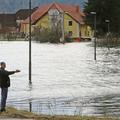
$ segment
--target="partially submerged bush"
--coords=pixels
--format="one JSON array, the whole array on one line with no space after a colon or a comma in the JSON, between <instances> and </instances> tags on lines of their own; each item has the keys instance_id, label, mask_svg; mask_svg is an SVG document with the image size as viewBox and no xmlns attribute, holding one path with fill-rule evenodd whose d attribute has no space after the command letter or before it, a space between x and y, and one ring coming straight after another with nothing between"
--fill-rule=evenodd
<instances>
[{"instance_id":1,"label":"partially submerged bush","mask_svg":"<svg viewBox=\"0 0 120 120\"><path fill-rule=\"evenodd\" d=\"M45 29L38 27L36 29L35 27L33 34L34 40L39 42L42 43L46 42L55 43L59 43L60 42L61 34L61 30L57 28L52 29L44 28Z\"/></svg>"}]
</instances>

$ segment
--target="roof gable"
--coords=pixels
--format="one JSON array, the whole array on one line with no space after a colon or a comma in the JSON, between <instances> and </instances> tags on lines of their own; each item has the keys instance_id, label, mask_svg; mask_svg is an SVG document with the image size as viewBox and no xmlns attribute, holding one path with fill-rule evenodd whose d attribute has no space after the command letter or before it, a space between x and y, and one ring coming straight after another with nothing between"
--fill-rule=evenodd
<instances>
[{"instance_id":1,"label":"roof gable","mask_svg":"<svg viewBox=\"0 0 120 120\"><path fill-rule=\"evenodd\" d=\"M48 13L49 9L56 9L61 12L65 12L75 20L80 23L82 24L83 22L84 13L81 11L79 6L72 5L68 4L52 3L53 4L46 4L41 6L34 12L33 13L31 16L32 20L32 24L36 23L36 21L37 21L43 16L47 13ZM29 18L28 18L23 22L25 23L29 23Z\"/></svg>"}]
</instances>

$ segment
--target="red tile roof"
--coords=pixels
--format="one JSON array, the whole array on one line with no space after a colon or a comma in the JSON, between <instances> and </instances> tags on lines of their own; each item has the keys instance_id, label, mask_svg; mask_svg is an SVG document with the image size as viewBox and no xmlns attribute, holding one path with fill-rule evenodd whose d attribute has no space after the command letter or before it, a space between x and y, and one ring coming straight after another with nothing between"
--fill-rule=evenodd
<instances>
[{"instance_id":1,"label":"red tile roof","mask_svg":"<svg viewBox=\"0 0 120 120\"><path fill-rule=\"evenodd\" d=\"M31 16L32 18L32 24L36 23L39 19L47 13L48 13L49 9L54 8L52 9L56 9L61 12L67 12L68 16L69 15L75 20L81 24L84 24L83 19L84 15L85 16L83 12L81 11L79 6L72 5L68 4L54 3L50 4L45 4L41 6L34 12L33 13ZM29 23L29 18L28 18L22 23Z\"/></svg>"}]
</instances>

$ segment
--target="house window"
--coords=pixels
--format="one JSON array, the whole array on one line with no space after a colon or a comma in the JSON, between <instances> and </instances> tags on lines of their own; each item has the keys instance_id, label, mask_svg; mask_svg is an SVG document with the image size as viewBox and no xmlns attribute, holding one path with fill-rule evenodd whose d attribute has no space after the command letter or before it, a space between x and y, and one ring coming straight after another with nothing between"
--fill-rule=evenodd
<instances>
[{"instance_id":1,"label":"house window","mask_svg":"<svg viewBox=\"0 0 120 120\"><path fill-rule=\"evenodd\" d=\"M88 36L90 36L90 32L88 30Z\"/></svg>"},{"instance_id":2,"label":"house window","mask_svg":"<svg viewBox=\"0 0 120 120\"><path fill-rule=\"evenodd\" d=\"M72 21L68 21L68 25L71 26L72 26L73 22Z\"/></svg>"}]
</instances>

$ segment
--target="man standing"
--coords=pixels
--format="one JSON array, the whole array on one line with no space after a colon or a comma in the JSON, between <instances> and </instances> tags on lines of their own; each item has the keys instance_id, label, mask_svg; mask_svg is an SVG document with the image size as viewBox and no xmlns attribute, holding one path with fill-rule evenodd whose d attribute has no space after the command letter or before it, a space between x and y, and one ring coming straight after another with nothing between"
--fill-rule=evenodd
<instances>
[{"instance_id":1,"label":"man standing","mask_svg":"<svg viewBox=\"0 0 120 120\"><path fill-rule=\"evenodd\" d=\"M8 87L10 87L10 80L9 75L13 75L12 74L20 72L20 70L13 71L9 71L5 70L6 66L6 63L5 62L1 62L0 65L0 80L1 94L1 108L0 112L4 112L5 110L7 97L8 91Z\"/></svg>"}]
</instances>

